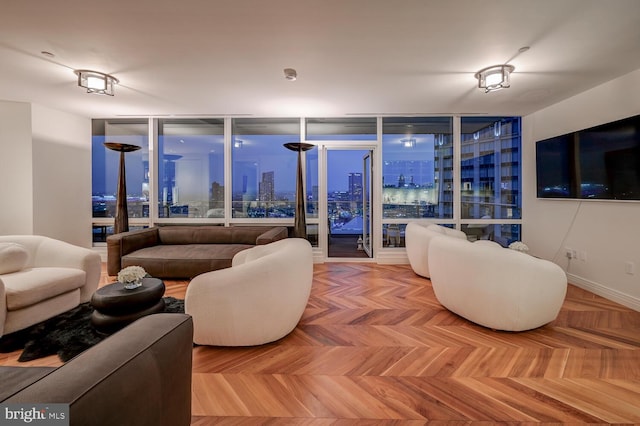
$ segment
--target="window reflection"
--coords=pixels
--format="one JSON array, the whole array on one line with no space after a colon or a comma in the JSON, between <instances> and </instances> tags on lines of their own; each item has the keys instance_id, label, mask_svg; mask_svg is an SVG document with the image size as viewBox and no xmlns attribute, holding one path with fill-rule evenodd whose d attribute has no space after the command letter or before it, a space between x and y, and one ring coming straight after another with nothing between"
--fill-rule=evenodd
<instances>
[{"instance_id":1,"label":"window reflection","mask_svg":"<svg viewBox=\"0 0 640 426\"><path fill-rule=\"evenodd\" d=\"M160 119L158 129L158 168L157 172L158 192L158 217L224 218L224 119Z\"/></svg>"},{"instance_id":2,"label":"window reflection","mask_svg":"<svg viewBox=\"0 0 640 426\"><path fill-rule=\"evenodd\" d=\"M383 188L383 218L453 218L453 158L452 119L448 117L394 117L383 119L382 160Z\"/></svg>"},{"instance_id":3,"label":"window reflection","mask_svg":"<svg viewBox=\"0 0 640 426\"><path fill-rule=\"evenodd\" d=\"M127 206L129 218L149 217L148 200L148 187L149 183L148 168L149 155L148 144L148 120L135 120L101 119L92 121L92 205L93 217L100 218L115 218L117 188L119 168L120 153L109 149L104 146L104 142L117 142L141 146L140 150L127 153L125 159L127 198Z\"/></svg>"},{"instance_id":4,"label":"window reflection","mask_svg":"<svg viewBox=\"0 0 640 426\"><path fill-rule=\"evenodd\" d=\"M521 219L521 182L520 178L521 150L520 117L463 117L461 121L461 218L466 219Z\"/></svg>"},{"instance_id":5,"label":"window reflection","mask_svg":"<svg viewBox=\"0 0 640 426\"><path fill-rule=\"evenodd\" d=\"M466 234L469 241L484 240L489 240L494 241L500 244L504 247L508 247L512 242L521 240L521 224L477 224L463 224L461 230Z\"/></svg>"},{"instance_id":6,"label":"window reflection","mask_svg":"<svg viewBox=\"0 0 640 426\"><path fill-rule=\"evenodd\" d=\"M295 201L297 162L297 153L289 150L282 145L286 143L300 141L300 119L268 119L240 118L232 120L232 214L234 218L290 218L295 216ZM311 195L309 191L314 185L307 182L306 186L307 198Z\"/></svg>"},{"instance_id":7,"label":"window reflection","mask_svg":"<svg viewBox=\"0 0 640 426\"><path fill-rule=\"evenodd\" d=\"M405 247L405 232L406 224L397 224L383 224L383 239L382 243L383 247L396 248L400 248Z\"/></svg>"}]
</instances>

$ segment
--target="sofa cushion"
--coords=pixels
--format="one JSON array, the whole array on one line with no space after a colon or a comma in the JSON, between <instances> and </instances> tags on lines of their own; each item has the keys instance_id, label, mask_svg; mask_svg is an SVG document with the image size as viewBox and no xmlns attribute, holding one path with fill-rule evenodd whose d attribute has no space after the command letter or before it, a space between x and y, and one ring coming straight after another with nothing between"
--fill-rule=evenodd
<instances>
[{"instance_id":1,"label":"sofa cushion","mask_svg":"<svg viewBox=\"0 0 640 426\"><path fill-rule=\"evenodd\" d=\"M204 244L224 244L231 243L231 228L220 226L201 227L197 226L167 226L158 228L159 244L164 245Z\"/></svg>"},{"instance_id":2,"label":"sofa cushion","mask_svg":"<svg viewBox=\"0 0 640 426\"><path fill-rule=\"evenodd\" d=\"M230 267L235 254L243 250L253 247L253 245L233 244L189 244L159 245L141 249L122 257L122 267L137 265L144 268L151 276L171 278L191 278L203 272Z\"/></svg>"},{"instance_id":3,"label":"sofa cushion","mask_svg":"<svg viewBox=\"0 0 640 426\"><path fill-rule=\"evenodd\" d=\"M162 226L158 228L159 244L164 245L199 244L235 244L256 245L258 237L272 230L275 235L266 237L271 240L286 237L286 227L277 227L274 232L271 227L253 226L234 226L230 227L220 226Z\"/></svg>"},{"instance_id":4,"label":"sofa cushion","mask_svg":"<svg viewBox=\"0 0 640 426\"><path fill-rule=\"evenodd\" d=\"M184 260L195 259L209 259L213 260L226 259L232 259L237 252L253 247L252 245L230 244L189 244L179 245L161 245L149 247L135 251L125 256L128 260L139 259L142 261L150 259Z\"/></svg>"},{"instance_id":5,"label":"sofa cushion","mask_svg":"<svg viewBox=\"0 0 640 426\"><path fill-rule=\"evenodd\" d=\"M29 254L26 248L19 244L7 242L0 242L0 274L5 274L19 271L26 267L29 258Z\"/></svg>"},{"instance_id":6,"label":"sofa cushion","mask_svg":"<svg viewBox=\"0 0 640 426\"><path fill-rule=\"evenodd\" d=\"M84 285L86 280L86 274L83 270L72 268L50 267L42 267L38 268L30 268L2 276L2 280L5 286L6 296L7 310L10 311L21 309L62 294L78 289Z\"/></svg>"},{"instance_id":7,"label":"sofa cushion","mask_svg":"<svg viewBox=\"0 0 640 426\"><path fill-rule=\"evenodd\" d=\"M255 241L256 245L265 245L282 239L286 239L288 236L288 231L286 227L275 227L261 234L257 237Z\"/></svg>"}]
</instances>

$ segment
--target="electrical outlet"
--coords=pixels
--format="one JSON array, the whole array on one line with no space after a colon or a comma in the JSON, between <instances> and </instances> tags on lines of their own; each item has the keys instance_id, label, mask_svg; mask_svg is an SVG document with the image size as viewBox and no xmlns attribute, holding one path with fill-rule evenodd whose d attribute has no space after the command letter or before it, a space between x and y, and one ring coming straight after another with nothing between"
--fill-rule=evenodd
<instances>
[{"instance_id":1,"label":"electrical outlet","mask_svg":"<svg viewBox=\"0 0 640 426\"><path fill-rule=\"evenodd\" d=\"M586 262L587 260L587 255L586 251L580 251L579 254L579 260L583 262Z\"/></svg>"},{"instance_id":2,"label":"electrical outlet","mask_svg":"<svg viewBox=\"0 0 640 426\"><path fill-rule=\"evenodd\" d=\"M568 247L565 247L565 256L569 259L577 259L577 254L576 250L573 249Z\"/></svg>"},{"instance_id":3,"label":"electrical outlet","mask_svg":"<svg viewBox=\"0 0 640 426\"><path fill-rule=\"evenodd\" d=\"M625 271L626 273L631 275L635 275L636 271L636 267L634 262L628 261L626 262L625 263Z\"/></svg>"}]
</instances>

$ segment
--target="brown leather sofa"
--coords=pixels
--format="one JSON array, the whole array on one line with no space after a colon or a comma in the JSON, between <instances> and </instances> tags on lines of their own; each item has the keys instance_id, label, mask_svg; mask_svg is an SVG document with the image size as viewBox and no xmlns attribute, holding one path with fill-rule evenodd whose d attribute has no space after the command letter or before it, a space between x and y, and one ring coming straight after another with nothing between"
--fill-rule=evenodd
<instances>
[{"instance_id":1,"label":"brown leather sofa","mask_svg":"<svg viewBox=\"0 0 640 426\"><path fill-rule=\"evenodd\" d=\"M69 424L73 426L87 425L98 426L128 425L169 426L189 425L191 421L191 399L193 323L189 315L164 313L143 317L57 368L51 367L22 367L0 366L0 403L5 404L19 404L28 408L28 404L69 404Z\"/></svg>"},{"instance_id":2,"label":"brown leather sofa","mask_svg":"<svg viewBox=\"0 0 640 426\"><path fill-rule=\"evenodd\" d=\"M107 262L107 274L114 277L123 268L129 266L142 266L152 277L165 278L192 278L204 272L230 267L233 256L240 251L258 245L266 244L288 237L288 229L283 226L231 226L199 225L191 226L172 225L151 227L146 229L126 232L109 236L107 240L108 257Z\"/></svg>"}]
</instances>

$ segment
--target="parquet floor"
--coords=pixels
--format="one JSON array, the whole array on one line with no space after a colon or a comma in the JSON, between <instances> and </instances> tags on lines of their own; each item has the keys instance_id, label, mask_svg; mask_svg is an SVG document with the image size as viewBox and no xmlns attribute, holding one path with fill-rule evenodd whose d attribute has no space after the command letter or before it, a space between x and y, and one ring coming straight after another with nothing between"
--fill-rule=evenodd
<instances>
[{"instance_id":1,"label":"parquet floor","mask_svg":"<svg viewBox=\"0 0 640 426\"><path fill-rule=\"evenodd\" d=\"M640 314L571 285L559 317L553 323L533 331L518 333L496 332L475 325L447 311L436 301L429 281L414 274L408 265L385 265L349 263L316 264L312 295L300 324L290 335L277 342L259 347L243 348L194 347L192 425L288 424L292 425L447 424L541 423L640 424ZM167 295L183 297L187 282L167 282ZM12 363L10 358L0 364Z\"/></svg>"}]
</instances>

